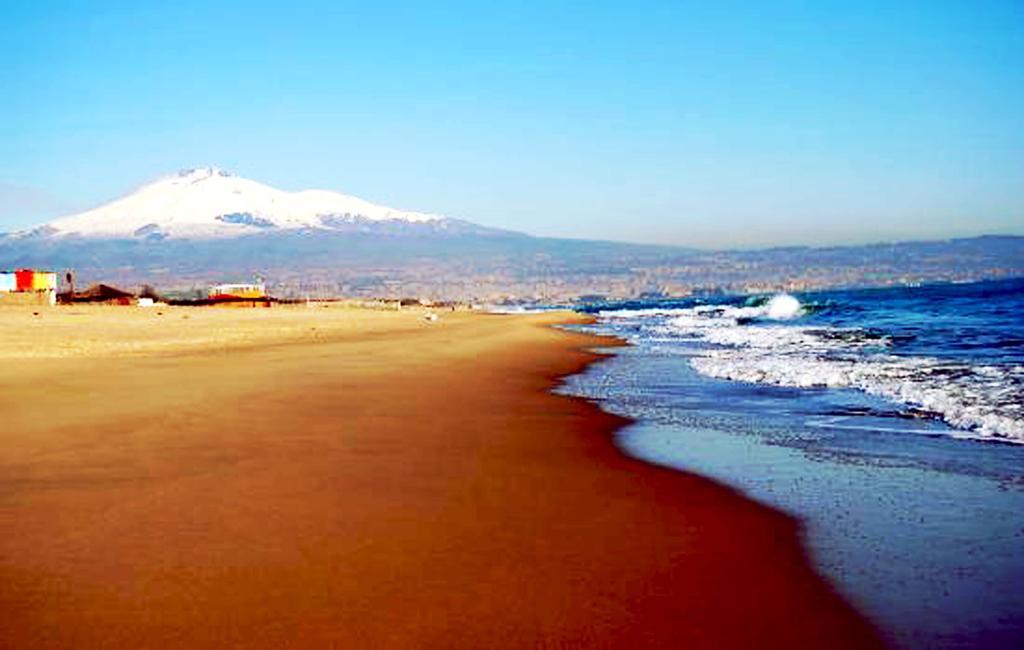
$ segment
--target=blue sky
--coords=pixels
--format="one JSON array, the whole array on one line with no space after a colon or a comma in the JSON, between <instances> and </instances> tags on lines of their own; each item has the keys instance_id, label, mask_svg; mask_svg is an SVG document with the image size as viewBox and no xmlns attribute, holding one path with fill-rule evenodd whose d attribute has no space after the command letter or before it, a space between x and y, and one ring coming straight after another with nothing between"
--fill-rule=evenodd
<instances>
[{"instance_id":1,"label":"blue sky","mask_svg":"<svg viewBox=\"0 0 1024 650\"><path fill-rule=\"evenodd\" d=\"M1024 234L1024 2L846 2L306 3L15 2L0 11L0 230L13 229L97 205L176 169L211 163L284 189L332 188L396 207L430 211L537 234L712 246L851 242L1003 232Z\"/></svg>"}]
</instances>

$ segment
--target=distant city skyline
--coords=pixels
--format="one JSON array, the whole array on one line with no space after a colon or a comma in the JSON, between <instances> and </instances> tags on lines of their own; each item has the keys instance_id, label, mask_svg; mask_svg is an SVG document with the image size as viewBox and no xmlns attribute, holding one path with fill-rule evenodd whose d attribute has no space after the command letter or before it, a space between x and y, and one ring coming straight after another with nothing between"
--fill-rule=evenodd
<instances>
[{"instance_id":1,"label":"distant city skyline","mask_svg":"<svg viewBox=\"0 0 1024 650\"><path fill-rule=\"evenodd\" d=\"M671 244L715 248L942 238L990 233L1024 234L1024 5L1018 2L760 3L642 2L619 6L528 3L514 7L405 3L378 7L346 2L305 3L287 9L264 2L225 2L195 7L178 3L78 3L65 8L18 1L5 6L0 24L0 89L0 231L15 230L97 206L178 169L211 164L282 189L333 189L393 207L430 212L537 235Z\"/></svg>"}]
</instances>

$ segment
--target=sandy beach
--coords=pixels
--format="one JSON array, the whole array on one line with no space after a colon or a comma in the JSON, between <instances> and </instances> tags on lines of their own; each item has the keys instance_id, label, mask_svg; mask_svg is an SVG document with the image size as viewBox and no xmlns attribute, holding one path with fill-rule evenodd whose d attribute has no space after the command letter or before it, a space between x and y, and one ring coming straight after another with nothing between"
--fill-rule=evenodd
<instances>
[{"instance_id":1,"label":"sandy beach","mask_svg":"<svg viewBox=\"0 0 1024 650\"><path fill-rule=\"evenodd\" d=\"M631 460L615 447L612 433L625 423L588 402L549 393L559 379L598 358L586 349L610 341L550 328L580 317L569 314L517 316L447 313L430 323L422 310L385 311L300 307L263 310L68 308L0 311L0 648L708 647L862 648L880 645L874 630L812 570L799 541L799 523L709 480Z\"/></svg>"}]
</instances>

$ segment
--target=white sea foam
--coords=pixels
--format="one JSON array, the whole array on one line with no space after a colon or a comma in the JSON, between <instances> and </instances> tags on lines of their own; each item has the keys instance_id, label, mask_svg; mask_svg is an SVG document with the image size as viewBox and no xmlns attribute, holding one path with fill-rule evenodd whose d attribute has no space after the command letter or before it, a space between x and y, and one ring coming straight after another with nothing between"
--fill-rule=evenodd
<instances>
[{"instance_id":1,"label":"white sea foam","mask_svg":"<svg viewBox=\"0 0 1024 650\"><path fill-rule=\"evenodd\" d=\"M858 329L803 326L790 322L806 312L794 297L782 294L757 307L712 306L704 305L686 309L607 312L609 319L630 319L634 325L647 321L643 327L645 335L697 341L708 345L690 361L697 371L707 376L745 382L805 388L853 388L938 416L961 432L953 435L1024 444L1024 368L974 364L928 357L899 356L892 353L887 339Z\"/></svg>"},{"instance_id":2,"label":"white sea foam","mask_svg":"<svg viewBox=\"0 0 1024 650\"><path fill-rule=\"evenodd\" d=\"M794 297L788 294L780 294L771 298L766 306L766 316L774 320L785 320L795 318L803 314L803 308L800 302Z\"/></svg>"}]
</instances>

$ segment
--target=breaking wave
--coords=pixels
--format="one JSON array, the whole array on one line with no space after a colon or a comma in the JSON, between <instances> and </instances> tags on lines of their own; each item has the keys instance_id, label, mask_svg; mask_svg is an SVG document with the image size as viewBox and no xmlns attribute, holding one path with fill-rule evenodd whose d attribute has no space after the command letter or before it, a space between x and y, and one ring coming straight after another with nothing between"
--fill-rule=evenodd
<instances>
[{"instance_id":1,"label":"breaking wave","mask_svg":"<svg viewBox=\"0 0 1024 650\"><path fill-rule=\"evenodd\" d=\"M958 430L957 436L1024 444L1024 365L998 365L935 357L902 355L893 349L894 340L884 333L866 328L803 324L799 320L816 309L785 293L770 298L741 305L699 305L687 308L600 312L603 319L628 324L642 336L700 343L690 365L704 376L752 383L804 388L851 388L904 405L916 415L939 418Z\"/></svg>"}]
</instances>

